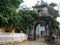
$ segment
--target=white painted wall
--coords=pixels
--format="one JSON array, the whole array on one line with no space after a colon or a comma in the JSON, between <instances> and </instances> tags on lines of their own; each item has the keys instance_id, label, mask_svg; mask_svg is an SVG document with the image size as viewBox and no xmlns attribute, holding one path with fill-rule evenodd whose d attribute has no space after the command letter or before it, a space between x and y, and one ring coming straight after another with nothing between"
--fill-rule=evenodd
<instances>
[{"instance_id":1,"label":"white painted wall","mask_svg":"<svg viewBox=\"0 0 60 45\"><path fill-rule=\"evenodd\" d=\"M3 33L1 33L0 36L0 42L6 42L6 37L8 42L11 41L12 41L12 33L7 33L9 34ZM22 39L22 40L26 40L27 39L26 34L22 33L22 35L19 33L14 33L14 41L18 41Z\"/></svg>"}]
</instances>

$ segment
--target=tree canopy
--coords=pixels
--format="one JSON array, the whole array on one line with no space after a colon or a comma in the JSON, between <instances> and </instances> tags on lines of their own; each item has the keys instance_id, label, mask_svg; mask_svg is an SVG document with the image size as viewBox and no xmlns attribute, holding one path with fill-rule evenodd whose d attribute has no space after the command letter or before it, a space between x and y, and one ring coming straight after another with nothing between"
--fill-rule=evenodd
<instances>
[{"instance_id":1,"label":"tree canopy","mask_svg":"<svg viewBox=\"0 0 60 45\"><path fill-rule=\"evenodd\" d=\"M9 27L10 25L16 23L14 22L18 23L17 22L20 17L17 15L16 10L16 8L20 5L18 4L22 4L20 3L24 1L20 0L0 0L0 27Z\"/></svg>"},{"instance_id":2,"label":"tree canopy","mask_svg":"<svg viewBox=\"0 0 60 45\"><path fill-rule=\"evenodd\" d=\"M31 29L31 24L32 26L35 20L37 16L38 18L39 16L40 15L33 10L29 10L28 8L24 8L20 9L18 13L16 11L17 8L19 8L19 5L24 1L22 0L0 0L0 27L6 27L7 28L6 31L11 31L13 28L16 29L16 32L20 32L22 29L24 32L27 31L29 29ZM51 16L53 20L51 22L53 26L54 28L54 26L58 26L58 25L55 19L57 19L55 18L59 15L57 10L54 9L54 6L57 6L53 3L49 5L47 3L48 11L48 16ZM44 4L45 4L45 3L44 2Z\"/></svg>"},{"instance_id":3,"label":"tree canopy","mask_svg":"<svg viewBox=\"0 0 60 45\"><path fill-rule=\"evenodd\" d=\"M55 29L59 27L59 22L56 21L56 19L59 15L58 12L59 11L53 8L58 5L54 3L52 3L48 5L48 14L50 14L50 16L54 19L51 21L53 28L54 29Z\"/></svg>"}]
</instances>

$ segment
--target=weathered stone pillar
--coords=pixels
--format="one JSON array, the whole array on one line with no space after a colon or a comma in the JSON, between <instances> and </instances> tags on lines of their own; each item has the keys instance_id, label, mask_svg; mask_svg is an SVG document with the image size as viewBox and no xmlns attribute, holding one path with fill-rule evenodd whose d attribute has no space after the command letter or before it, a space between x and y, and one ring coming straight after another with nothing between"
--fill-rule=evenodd
<instances>
[{"instance_id":1,"label":"weathered stone pillar","mask_svg":"<svg viewBox=\"0 0 60 45\"><path fill-rule=\"evenodd\" d=\"M36 30L34 30L34 40L36 40Z\"/></svg>"}]
</instances>

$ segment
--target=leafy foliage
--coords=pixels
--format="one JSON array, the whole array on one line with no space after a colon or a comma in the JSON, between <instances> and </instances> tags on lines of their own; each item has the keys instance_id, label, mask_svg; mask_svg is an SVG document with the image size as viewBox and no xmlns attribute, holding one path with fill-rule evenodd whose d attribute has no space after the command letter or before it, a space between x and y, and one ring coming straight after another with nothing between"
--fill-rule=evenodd
<instances>
[{"instance_id":1,"label":"leafy foliage","mask_svg":"<svg viewBox=\"0 0 60 45\"><path fill-rule=\"evenodd\" d=\"M34 18L32 17L30 13L32 11L28 10L27 10L23 8L23 9L20 10L18 14L22 17L22 20L20 20L21 24L20 26L21 26L20 30L24 30L24 31L28 29L26 28L31 29L30 23L31 24L33 24L34 20Z\"/></svg>"},{"instance_id":2,"label":"leafy foliage","mask_svg":"<svg viewBox=\"0 0 60 45\"><path fill-rule=\"evenodd\" d=\"M57 10L54 9L55 5L56 6L58 5L54 3L50 3L52 4L49 4L48 9L48 15L49 13L51 17L52 15L53 20L51 20L52 25L51 23L53 29L55 29L59 27L59 22L56 21L56 19L59 15Z\"/></svg>"},{"instance_id":3,"label":"leafy foliage","mask_svg":"<svg viewBox=\"0 0 60 45\"><path fill-rule=\"evenodd\" d=\"M55 18L57 18L59 16L58 11L54 9L54 4L50 4L48 7L48 11L50 15L51 15Z\"/></svg>"},{"instance_id":4,"label":"leafy foliage","mask_svg":"<svg viewBox=\"0 0 60 45\"><path fill-rule=\"evenodd\" d=\"M17 6L18 7L21 2L24 2L21 0L0 0L0 24L1 22L0 27L4 27L8 28L10 26L11 28L11 25L17 25L14 23L17 23L18 19L19 19L21 18L17 15L16 10Z\"/></svg>"},{"instance_id":5,"label":"leafy foliage","mask_svg":"<svg viewBox=\"0 0 60 45\"><path fill-rule=\"evenodd\" d=\"M5 31L11 31L11 29L15 28L16 30L16 32L20 32L21 30L25 32L28 30L26 29L31 29L31 26L34 22L37 17L39 17L39 14L37 13L33 10L29 10L28 8L24 8L20 9L18 13L17 14L16 10L23 1L21 0L0 0L0 27L6 27L8 29ZM54 29L55 24L56 24L57 27L57 23L56 20L55 20L58 15L58 11L54 9L55 4L52 5L51 3L49 6L48 4L48 12L49 12L47 16L51 16L53 20L51 20L53 27ZM55 22L56 22L56 23L55 23Z\"/></svg>"}]
</instances>

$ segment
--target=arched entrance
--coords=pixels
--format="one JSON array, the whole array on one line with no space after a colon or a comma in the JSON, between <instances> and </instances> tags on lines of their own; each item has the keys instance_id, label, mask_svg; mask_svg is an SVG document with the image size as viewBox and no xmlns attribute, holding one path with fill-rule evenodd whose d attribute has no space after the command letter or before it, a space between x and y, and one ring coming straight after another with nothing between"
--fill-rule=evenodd
<instances>
[{"instance_id":1,"label":"arched entrance","mask_svg":"<svg viewBox=\"0 0 60 45\"><path fill-rule=\"evenodd\" d=\"M42 33L46 33L45 34L45 35L49 35L51 28L51 17L47 16L48 17L39 17L41 18L37 20L37 18L34 23L31 27L32 27L30 31L29 29L29 34L28 38L31 39L37 40L35 39L37 39L36 34L36 29L37 31L36 27L40 24L40 26L41 24L40 28L43 28L41 26L44 26L45 26L45 32L44 31L40 31L41 35L44 35ZM39 32L38 30L37 34Z\"/></svg>"},{"instance_id":2,"label":"arched entrance","mask_svg":"<svg viewBox=\"0 0 60 45\"><path fill-rule=\"evenodd\" d=\"M45 34L45 26L44 22L36 22L34 25L34 40L39 39L42 37L43 38Z\"/></svg>"}]
</instances>

